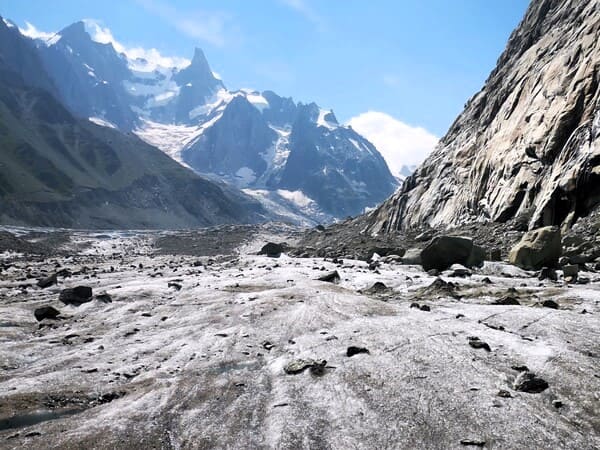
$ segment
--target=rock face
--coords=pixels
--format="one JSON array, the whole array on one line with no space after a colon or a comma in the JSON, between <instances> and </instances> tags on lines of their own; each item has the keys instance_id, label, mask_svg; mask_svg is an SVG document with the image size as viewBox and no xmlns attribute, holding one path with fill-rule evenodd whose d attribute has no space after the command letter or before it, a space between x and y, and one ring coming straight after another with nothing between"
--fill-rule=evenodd
<instances>
[{"instance_id":1,"label":"rock face","mask_svg":"<svg viewBox=\"0 0 600 450\"><path fill-rule=\"evenodd\" d=\"M552 267L556 266L562 253L561 233L558 227L552 226L533 230L525 234L522 239L511 251L509 255L509 261L513 264L525 269L540 269L544 267Z\"/></svg>"},{"instance_id":2,"label":"rock face","mask_svg":"<svg viewBox=\"0 0 600 450\"><path fill-rule=\"evenodd\" d=\"M505 222L518 216L531 229L549 225L569 225L578 217L586 215L600 202L600 114L597 109L600 51L600 4L596 1L533 0L523 20L511 36L506 49L480 92L468 101L463 112L456 120L433 154L405 182L400 190L367 218L369 232L388 232L427 223L433 226L458 225L468 221L481 220Z\"/></svg>"}]
</instances>

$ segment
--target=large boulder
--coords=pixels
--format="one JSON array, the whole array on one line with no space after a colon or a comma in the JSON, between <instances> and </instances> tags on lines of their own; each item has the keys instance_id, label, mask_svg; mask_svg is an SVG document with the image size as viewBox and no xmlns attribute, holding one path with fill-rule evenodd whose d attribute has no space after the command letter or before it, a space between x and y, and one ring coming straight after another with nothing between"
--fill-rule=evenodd
<instances>
[{"instance_id":1,"label":"large boulder","mask_svg":"<svg viewBox=\"0 0 600 450\"><path fill-rule=\"evenodd\" d=\"M513 247L509 254L509 262L517 266L527 270L538 270L544 267L556 267L558 261L562 254L561 233L559 228L555 226L549 226L527 232L518 244Z\"/></svg>"},{"instance_id":2,"label":"large boulder","mask_svg":"<svg viewBox=\"0 0 600 450\"><path fill-rule=\"evenodd\" d=\"M259 253L261 255L265 255L269 257L277 258L284 252L286 248L285 244L275 243L271 242L266 243L261 249Z\"/></svg>"},{"instance_id":3,"label":"large boulder","mask_svg":"<svg viewBox=\"0 0 600 450\"><path fill-rule=\"evenodd\" d=\"M464 237L454 236L438 236L431 241L421 252L421 264L426 272L432 269L440 271L446 270L454 264L460 264L467 267L482 266L485 259L486 252L480 247L474 244L472 239Z\"/></svg>"}]
</instances>

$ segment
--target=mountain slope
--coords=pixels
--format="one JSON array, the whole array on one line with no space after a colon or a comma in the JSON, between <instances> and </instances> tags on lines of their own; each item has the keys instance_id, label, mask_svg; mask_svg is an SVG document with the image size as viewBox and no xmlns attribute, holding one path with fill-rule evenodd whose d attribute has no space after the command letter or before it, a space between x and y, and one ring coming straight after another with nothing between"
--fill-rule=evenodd
<instances>
[{"instance_id":1,"label":"mountain slope","mask_svg":"<svg viewBox=\"0 0 600 450\"><path fill-rule=\"evenodd\" d=\"M77 119L45 89L54 90L52 82L47 78L39 55L29 39L23 38L14 26L0 19L0 153L0 223L14 224L90 228L177 228L225 223L256 222L269 217L257 201L227 186L203 178L178 164L159 150L145 143L135 136L124 134L111 128L98 126L86 120ZM30 73L25 83L22 73Z\"/></svg>"},{"instance_id":2,"label":"mountain slope","mask_svg":"<svg viewBox=\"0 0 600 450\"><path fill-rule=\"evenodd\" d=\"M375 233L411 228L421 224L436 226L458 225L472 220L490 220L504 222L518 216L530 228L552 224L569 224L595 207L600 202L600 149L598 143L600 131L599 97L598 87L600 63L600 4L596 1L533 0L521 24L511 35L507 47L481 91L471 99L432 155L406 181L401 189L366 219L369 231Z\"/></svg>"},{"instance_id":3,"label":"mountain slope","mask_svg":"<svg viewBox=\"0 0 600 450\"><path fill-rule=\"evenodd\" d=\"M27 88L14 80L7 80L8 74L2 73L0 97L0 142L3 150L0 156L0 193L2 204L0 219L2 223L85 228L176 228L227 223L254 222L264 219L264 212L258 203L226 187L201 178L136 137L124 135L115 130L76 120L46 92Z\"/></svg>"}]
</instances>

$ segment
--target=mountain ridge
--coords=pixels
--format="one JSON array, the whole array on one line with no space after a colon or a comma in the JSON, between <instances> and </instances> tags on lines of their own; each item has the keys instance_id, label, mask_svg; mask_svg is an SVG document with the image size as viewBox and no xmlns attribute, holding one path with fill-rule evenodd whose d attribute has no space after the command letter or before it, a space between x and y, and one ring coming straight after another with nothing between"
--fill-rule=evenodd
<instances>
[{"instance_id":1,"label":"mountain ridge","mask_svg":"<svg viewBox=\"0 0 600 450\"><path fill-rule=\"evenodd\" d=\"M112 126L126 133L132 132L159 148L179 162L206 176L216 177L241 189L296 192L298 197L307 196L319 207L305 211L306 219L316 223L327 217L329 221L359 214L383 201L397 188L398 182L377 150L370 142L349 127L339 124L332 111L323 109L314 103L303 104L268 91L260 92L249 89L230 91L211 69L202 50L197 47L188 65L165 67L119 53L112 44L96 42L89 24L81 21L66 27L50 39L35 41L47 70L58 89L59 96L74 114L101 125Z\"/></svg>"}]
</instances>

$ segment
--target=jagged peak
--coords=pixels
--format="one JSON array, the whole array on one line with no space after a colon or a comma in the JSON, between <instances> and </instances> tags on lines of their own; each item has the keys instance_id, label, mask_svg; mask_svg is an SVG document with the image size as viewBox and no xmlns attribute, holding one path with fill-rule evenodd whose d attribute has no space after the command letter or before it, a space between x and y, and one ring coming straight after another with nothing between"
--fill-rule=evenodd
<instances>
[{"instance_id":1,"label":"jagged peak","mask_svg":"<svg viewBox=\"0 0 600 450\"><path fill-rule=\"evenodd\" d=\"M80 20L69 25L61 30L58 34L64 38L69 39L85 39L91 41L92 39L87 29L84 21Z\"/></svg>"}]
</instances>

